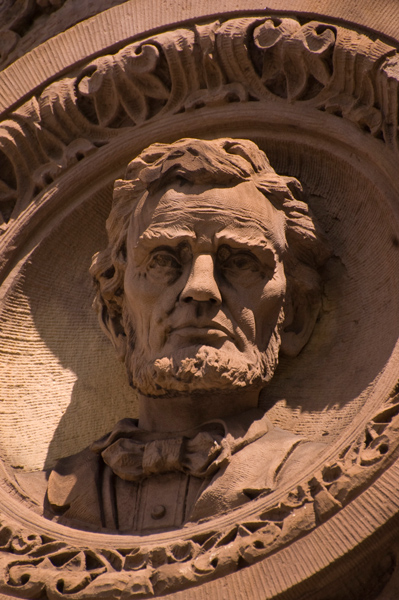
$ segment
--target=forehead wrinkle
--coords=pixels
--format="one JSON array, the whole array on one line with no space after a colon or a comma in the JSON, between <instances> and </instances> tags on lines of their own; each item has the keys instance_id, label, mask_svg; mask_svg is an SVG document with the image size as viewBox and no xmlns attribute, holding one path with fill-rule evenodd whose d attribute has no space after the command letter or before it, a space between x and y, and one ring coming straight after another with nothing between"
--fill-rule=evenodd
<instances>
[{"instance_id":1,"label":"forehead wrinkle","mask_svg":"<svg viewBox=\"0 0 399 600\"><path fill-rule=\"evenodd\" d=\"M255 207L250 211L248 206L244 203L240 205L219 204L211 199L202 200L202 205L196 202L191 205L175 206L169 210L157 215L155 210L154 218L163 218L163 226L174 222L179 224L186 219L190 219L190 228L197 226L204 225L210 229L215 226L219 231L214 231L212 237L219 236L220 228L233 227L238 230L242 229L244 233L249 228L257 230L260 239L265 238L281 249L286 247L285 231L286 225L286 218L284 213L276 209L267 198L264 197L260 206Z\"/></svg>"},{"instance_id":2,"label":"forehead wrinkle","mask_svg":"<svg viewBox=\"0 0 399 600\"><path fill-rule=\"evenodd\" d=\"M245 193L237 199L232 193L233 202L229 202L229 197L224 197L227 192L223 189L223 194L219 198L220 190L209 189L205 198L202 193L197 196L174 190L169 190L160 198L153 197L154 204L149 197L145 204L152 204L152 211L140 211L132 232L131 239L137 240L135 245L157 239L163 239L177 243L184 240L198 240L204 237L211 241L221 237L224 230L233 242L234 235L238 236L237 242L247 246L264 248L266 242L278 249L282 250L286 247L285 232L285 215L280 211L276 210L267 198L257 191L256 201L250 207Z\"/></svg>"},{"instance_id":3,"label":"forehead wrinkle","mask_svg":"<svg viewBox=\"0 0 399 600\"><path fill-rule=\"evenodd\" d=\"M172 206L172 202L165 211L163 206L159 206L153 214L153 224L157 225L157 220L161 218L165 224L186 218L198 220L204 216L208 216L213 219L217 217L224 220L228 219L229 222L234 221L245 223L255 223L260 229L265 229L265 220L260 217L259 218L253 213L256 211L249 211L247 205L239 206L211 204L208 200L202 200L202 203L185 204L184 206ZM272 211L267 217L275 214ZM272 206L269 207L278 214ZM265 202L264 208L268 208Z\"/></svg>"},{"instance_id":4,"label":"forehead wrinkle","mask_svg":"<svg viewBox=\"0 0 399 600\"><path fill-rule=\"evenodd\" d=\"M232 222L255 223L263 230L268 230L267 222L280 228L285 226L281 221L281 214L262 192L258 190L253 182L241 182L240 184L227 188L196 186L187 190L179 189L172 187L161 190L153 195L148 193L142 197L136 210L134 219L138 226L136 230L138 234L148 228L157 225L166 226L171 223L173 227L179 225L185 228L185 219L189 221L191 228L193 223L206 217L213 223L217 219L221 225L224 220L224 226Z\"/></svg>"}]
</instances>

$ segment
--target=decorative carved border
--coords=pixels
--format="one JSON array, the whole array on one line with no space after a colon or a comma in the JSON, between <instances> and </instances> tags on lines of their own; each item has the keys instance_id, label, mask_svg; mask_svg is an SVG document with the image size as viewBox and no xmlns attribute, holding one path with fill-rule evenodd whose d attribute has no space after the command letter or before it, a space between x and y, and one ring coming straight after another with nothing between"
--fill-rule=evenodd
<instances>
[{"instance_id":1,"label":"decorative carved border","mask_svg":"<svg viewBox=\"0 0 399 600\"><path fill-rule=\"evenodd\" d=\"M128 536L123 547L93 548L75 547L60 539L34 533L6 520L2 520L0 527L0 592L26 599L45 598L52 600L88 600L106 592L108 600L123 598L150 598L204 583L255 563L308 533L326 521L356 497L382 469L387 468L392 459L392 455L399 445L399 393L388 399L356 440L341 452L336 461L326 465L308 480L295 487L277 504L259 513L256 518L239 519L225 530L210 523L209 528L190 538L181 531L182 541L162 543L151 549L132 542Z\"/></svg>"},{"instance_id":2,"label":"decorative carved border","mask_svg":"<svg viewBox=\"0 0 399 600\"><path fill-rule=\"evenodd\" d=\"M274 102L301 103L320 111L326 111L355 123L360 128L383 141L397 152L398 136L398 107L397 95L399 58L395 47L344 28L313 21L301 25L295 18L258 17L246 17L166 32L127 46L115 54L96 59L74 73L50 85L39 95L32 98L2 122L0 129L0 214L2 231L23 212L35 197L75 164L106 144L123 130L136 127L143 123L188 111L235 102Z\"/></svg>"},{"instance_id":3,"label":"decorative carved border","mask_svg":"<svg viewBox=\"0 0 399 600\"><path fill-rule=\"evenodd\" d=\"M162 33L127 46L114 55L100 57L52 84L13 113L0 127L0 214L3 220L1 230L4 234L42 192L66 172L128 129L184 112L233 103L300 103L317 111L325 111L350 121L398 154L398 101L399 57L395 47L342 27L313 21L302 23L295 19L259 16L230 19ZM88 600L101 593L110 598L144 598L169 593L221 577L263 559L323 523L355 497L392 461L398 443L399 411L398 395L392 395L382 406L363 432L336 460L290 491L284 500L250 519L241 519L225 530L213 526L180 542L167 542L149 550L126 539L125 547L88 549L71 545L61 539L40 535L6 519L0 525L0 592L22 598L36 598Z\"/></svg>"}]
</instances>

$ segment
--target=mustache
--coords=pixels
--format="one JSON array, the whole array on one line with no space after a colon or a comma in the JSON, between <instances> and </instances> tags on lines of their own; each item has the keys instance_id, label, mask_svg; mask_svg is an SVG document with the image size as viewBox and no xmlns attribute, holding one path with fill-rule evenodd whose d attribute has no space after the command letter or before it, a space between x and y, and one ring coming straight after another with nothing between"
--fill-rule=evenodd
<instances>
[{"instance_id":1,"label":"mustache","mask_svg":"<svg viewBox=\"0 0 399 600\"><path fill-rule=\"evenodd\" d=\"M193 393L216 393L221 390L227 390L236 391L243 388L252 387L258 389L266 386L272 378L277 367L281 340L280 333L282 325L282 319L274 330L269 340L266 350L261 351L255 347L250 354L234 354L213 348L205 348L201 342L190 349L183 347L163 356L152 356L147 344L137 340L136 348L127 347L125 359L125 364L130 386L145 396L152 397L177 397L182 394ZM132 323L128 324L133 331Z\"/></svg>"},{"instance_id":2,"label":"mustache","mask_svg":"<svg viewBox=\"0 0 399 600\"><path fill-rule=\"evenodd\" d=\"M234 342L241 346L239 329L235 323L235 320L227 307L205 307L198 303L178 305L166 315L164 330L167 338L170 334L184 329L201 330L205 333L208 330L214 330L222 332Z\"/></svg>"}]
</instances>

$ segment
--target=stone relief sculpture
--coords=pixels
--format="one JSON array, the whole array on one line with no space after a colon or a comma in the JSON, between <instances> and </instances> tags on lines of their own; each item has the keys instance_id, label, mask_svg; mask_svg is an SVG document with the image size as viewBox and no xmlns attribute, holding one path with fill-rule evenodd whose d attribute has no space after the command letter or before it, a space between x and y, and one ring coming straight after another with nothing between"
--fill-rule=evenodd
<instances>
[{"instance_id":1,"label":"stone relief sculpture","mask_svg":"<svg viewBox=\"0 0 399 600\"><path fill-rule=\"evenodd\" d=\"M114 203L107 225L110 245L94 257L91 271L98 285L96 304L101 324L125 364L130 383L139 393L140 420L124 419L108 434L78 454L61 460L50 475L48 487L49 511L64 523L132 532L177 528L187 521L195 522L222 514L272 490L296 471L305 468L325 446L274 427L257 407L259 394L273 376L281 352L295 357L307 342L313 330L321 305L321 281L319 272L330 253L305 201L298 199L302 188L296 179L277 175L260 149L250 140L217 139L211 141L184 139L171 144L153 144L129 164L125 179L115 182Z\"/></svg>"},{"instance_id":2,"label":"stone relief sculpture","mask_svg":"<svg viewBox=\"0 0 399 600\"><path fill-rule=\"evenodd\" d=\"M70 281L86 286L90 257L99 244L79 252L85 227L71 227L88 214L102 234L114 183L114 203L108 221L108 247L94 256L91 270L97 286L96 308L103 326L140 397L139 419L125 418L103 437L98 413L73 449L82 429L63 448L57 436L67 420L61 410L51 416L55 422L32 462L38 472L25 472L19 438L31 449L47 422L9 442L0 465L0 593L9 597L82 600L166 597L188 600L229 597L279 598L359 600L396 600L396 595L379 597L387 581L394 590L399 548L392 537L399 504L397 454L399 409L397 380L398 244L397 202L398 108L398 50L392 32L345 25L345 15L310 20L309 5L295 13L248 13L248 6L218 15L207 0L169 20L137 26L141 1L103 0L101 7L115 5L112 22L105 13L79 24L37 49L46 69L29 72L30 56L0 75L0 108L4 116L0 129L0 213L1 339L2 434L9 422L28 425L11 401L30 403L31 381L37 378L41 415L55 403L54 389L41 391L49 364L38 364L34 353L45 344L58 368L74 371L65 356L79 346L79 356L93 355L94 318L82 335L75 319L82 297L75 290L58 305L45 266L63 275L60 296ZM6 65L25 50L41 27L42 39L56 32L65 10L71 13L70 25L87 13L70 12L71 2L22 2L17 16L10 0L2 22L1 61ZM80 396L56 390L71 425L76 398L95 412L82 392L94 380L76 372ZM50 439L52 452L44 517L35 477L40 474L41 494L46 490L40 461ZM64 262L50 253L64 236L69 256ZM44 313L53 301L52 314L43 325L35 311L38 298ZM90 283L82 317L90 321ZM67 232L72 233L76 256L72 260ZM82 53L62 55L68 44ZM64 354L53 339L61 332ZM25 22L34 19L33 28L25 35ZM33 315L32 329L23 323ZM350 392L342 389L353 378Z\"/></svg>"}]
</instances>

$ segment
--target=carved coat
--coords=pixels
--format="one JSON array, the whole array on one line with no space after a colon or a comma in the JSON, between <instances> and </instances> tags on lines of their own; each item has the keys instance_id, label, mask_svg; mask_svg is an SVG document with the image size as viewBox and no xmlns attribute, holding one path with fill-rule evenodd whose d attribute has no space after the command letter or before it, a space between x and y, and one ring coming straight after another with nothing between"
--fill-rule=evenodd
<instances>
[{"instance_id":1,"label":"carved coat","mask_svg":"<svg viewBox=\"0 0 399 600\"><path fill-rule=\"evenodd\" d=\"M51 473L48 484L46 516L71 526L90 529L134 533L169 530L180 527L186 522L198 522L227 512L262 494L270 493L309 465L326 445L309 442L298 436L273 426L260 410L250 410L234 418L213 421L193 430L176 434L156 434L140 430L135 419L124 419L115 426L114 430L78 454L61 459Z\"/></svg>"}]
</instances>

